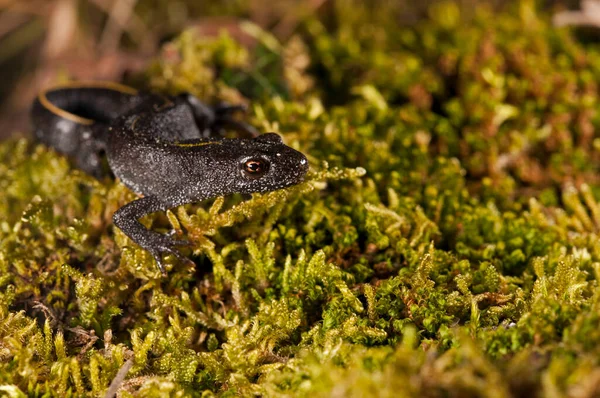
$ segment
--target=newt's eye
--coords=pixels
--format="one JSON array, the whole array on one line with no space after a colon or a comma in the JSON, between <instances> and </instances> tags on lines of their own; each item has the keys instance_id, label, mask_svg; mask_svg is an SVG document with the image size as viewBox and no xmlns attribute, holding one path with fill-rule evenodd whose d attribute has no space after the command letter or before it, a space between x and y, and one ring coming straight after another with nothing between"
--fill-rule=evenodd
<instances>
[{"instance_id":1,"label":"newt's eye","mask_svg":"<svg viewBox=\"0 0 600 398\"><path fill-rule=\"evenodd\" d=\"M250 178L258 178L265 174L268 170L269 165L268 162L262 159L249 159L243 162L242 168L246 176Z\"/></svg>"}]
</instances>

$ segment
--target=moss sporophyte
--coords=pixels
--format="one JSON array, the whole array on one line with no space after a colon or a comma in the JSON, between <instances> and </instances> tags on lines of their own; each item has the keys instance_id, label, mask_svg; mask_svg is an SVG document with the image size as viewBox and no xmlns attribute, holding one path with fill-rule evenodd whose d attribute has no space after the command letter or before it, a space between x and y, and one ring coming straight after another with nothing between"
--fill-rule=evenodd
<instances>
[{"instance_id":1,"label":"moss sporophyte","mask_svg":"<svg viewBox=\"0 0 600 398\"><path fill-rule=\"evenodd\" d=\"M365 2L341 0L327 3L318 14L296 13L292 33L281 41L249 22L239 25L253 41L247 48L226 34L212 39L187 31L165 46L163 52L134 85L177 101L192 100L179 94L188 92L209 104L247 104L247 115L235 118L225 109L210 108L205 120L189 114L176 117L212 131L241 120L260 131L278 134L244 139L253 156L236 165L236 177L245 184L261 184L241 174L277 170L277 163L263 163L274 147L306 156L312 171L300 169L270 192L226 195L225 189L201 203L189 203L140 217L142 228L191 242L175 251L192 260L180 262L170 254L161 258L169 276L161 276L153 256L113 225L112 214L137 199L135 181L103 177L111 165L90 165L87 173L49 147L26 139L0 143L0 350L0 395L16 396L225 396L330 396L481 397L544 396L593 397L600 395L600 211L599 98L600 51L582 32L550 25L550 16L525 0L506 3L501 12L482 5L465 11L454 2L437 2L427 10L428 18L412 26L401 24L402 2ZM216 151L224 144L176 139L182 151ZM129 128L145 132L154 119L131 117ZM237 2L239 15L253 15L245 3ZM81 142L76 154L98 150ZM83 119L98 120L104 115L80 114ZM149 151L148 162L166 154ZM163 144L140 141L142 147Z\"/></svg>"}]
</instances>

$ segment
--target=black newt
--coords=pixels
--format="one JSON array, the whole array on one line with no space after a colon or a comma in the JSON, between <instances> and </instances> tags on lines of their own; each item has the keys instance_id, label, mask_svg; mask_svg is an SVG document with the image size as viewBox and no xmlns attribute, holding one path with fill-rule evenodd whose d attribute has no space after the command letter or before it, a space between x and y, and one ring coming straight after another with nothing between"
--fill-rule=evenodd
<instances>
[{"instance_id":1,"label":"black newt","mask_svg":"<svg viewBox=\"0 0 600 398\"><path fill-rule=\"evenodd\" d=\"M175 247L190 244L171 235L149 230L138 221L144 215L173 208L184 204L235 193L245 194L272 191L301 183L308 169L308 162L303 154L283 144L280 136L273 133L258 135L254 128L232 118L232 113L239 110L239 106L209 107L190 94L168 97L156 94L139 92L132 88L114 83L95 82L71 84L41 92L33 104L31 115L36 138L41 142L72 158L77 166L86 172L99 178L108 173L102 157L106 156L110 171L132 190L143 197L121 207L113 215L114 224L136 243L153 255L160 271L166 274L162 256L169 253L182 257ZM222 131L231 128L241 133L248 138L222 138Z\"/></svg>"}]
</instances>

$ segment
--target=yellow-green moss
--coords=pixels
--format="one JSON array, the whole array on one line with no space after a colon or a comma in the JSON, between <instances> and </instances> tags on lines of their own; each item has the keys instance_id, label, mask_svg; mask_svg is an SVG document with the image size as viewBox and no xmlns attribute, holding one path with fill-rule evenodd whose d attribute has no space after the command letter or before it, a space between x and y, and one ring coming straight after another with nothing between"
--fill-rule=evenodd
<instances>
[{"instance_id":1,"label":"yellow-green moss","mask_svg":"<svg viewBox=\"0 0 600 398\"><path fill-rule=\"evenodd\" d=\"M320 15L302 20L290 42L280 43L251 24L244 28L257 38L254 48L246 50L226 35L215 39L199 38L188 32L169 44L145 77L147 87L168 92L190 91L210 101L221 99L251 103L248 119L261 130L281 133L286 143L308 154L313 169L307 182L290 189L246 198L236 196L153 215L143 221L157 230L174 229L195 243L189 253L196 265L171 263L167 278L160 277L149 255L112 227L111 213L135 196L116 181L98 181L71 168L68 161L41 145L25 140L0 143L0 335L0 393L12 396L94 396L104 394L120 369L130 369L118 386L120 396L491 396L598 396L600 364L600 228L598 130L600 51L592 44L578 43L571 31L554 29L529 1L514 2L498 15L481 6L467 19L452 1L432 6L428 19L412 27L398 27L393 4L337 1Z\"/></svg>"}]
</instances>

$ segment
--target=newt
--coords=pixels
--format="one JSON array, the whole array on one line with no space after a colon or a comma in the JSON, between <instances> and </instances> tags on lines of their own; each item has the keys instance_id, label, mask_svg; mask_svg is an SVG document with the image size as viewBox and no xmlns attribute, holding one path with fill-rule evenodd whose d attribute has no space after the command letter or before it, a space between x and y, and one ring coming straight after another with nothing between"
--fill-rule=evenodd
<instances>
[{"instance_id":1,"label":"newt","mask_svg":"<svg viewBox=\"0 0 600 398\"><path fill-rule=\"evenodd\" d=\"M240 106L209 106L195 97L186 93L176 96L166 96L137 90L117 83L95 82L81 82L52 88L41 92L33 103L31 115L35 136L39 141L72 159L77 167L98 178L111 173L141 197L119 208L113 215L113 223L133 241L152 255L161 273L166 274L163 255L172 254L181 259L185 259L175 247L190 245L188 241L147 229L138 219L148 214L166 210L185 204L236 193L247 194L282 189L302 182L308 170L308 161L302 153L283 144L281 137L274 133L259 134L253 127L234 118L233 113L240 110ZM237 130L242 138L225 138L223 132L227 129Z\"/></svg>"}]
</instances>

